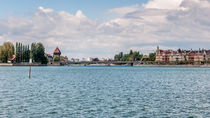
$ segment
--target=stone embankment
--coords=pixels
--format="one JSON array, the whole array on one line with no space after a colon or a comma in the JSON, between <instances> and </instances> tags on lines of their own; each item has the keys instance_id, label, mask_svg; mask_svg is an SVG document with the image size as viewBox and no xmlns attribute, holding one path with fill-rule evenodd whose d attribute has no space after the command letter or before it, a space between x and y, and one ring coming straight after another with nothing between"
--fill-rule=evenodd
<instances>
[{"instance_id":1,"label":"stone embankment","mask_svg":"<svg viewBox=\"0 0 210 118\"><path fill-rule=\"evenodd\" d=\"M0 63L0 66L13 66L13 64L5 63Z\"/></svg>"},{"instance_id":2,"label":"stone embankment","mask_svg":"<svg viewBox=\"0 0 210 118\"><path fill-rule=\"evenodd\" d=\"M133 66L147 67L204 67L209 68L210 66L210 64L200 65L188 65L190 64L186 65L151 65L147 64L144 64L140 65L135 65Z\"/></svg>"},{"instance_id":3,"label":"stone embankment","mask_svg":"<svg viewBox=\"0 0 210 118\"><path fill-rule=\"evenodd\" d=\"M61 64L59 63L48 64L34 63L31 64L27 63L13 63L15 64L11 63L0 63L0 66L61 66Z\"/></svg>"}]
</instances>

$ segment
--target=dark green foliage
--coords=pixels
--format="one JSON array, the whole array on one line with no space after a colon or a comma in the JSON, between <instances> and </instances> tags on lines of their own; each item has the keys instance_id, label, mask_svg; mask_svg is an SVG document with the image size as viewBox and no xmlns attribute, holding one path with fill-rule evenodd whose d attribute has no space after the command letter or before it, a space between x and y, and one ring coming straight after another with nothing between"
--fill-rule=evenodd
<instances>
[{"instance_id":1,"label":"dark green foliage","mask_svg":"<svg viewBox=\"0 0 210 118\"><path fill-rule=\"evenodd\" d=\"M156 59L156 53L150 53L149 56L149 61L155 61Z\"/></svg>"},{"instance_id":2,"label":"dark green foliage","mask_svg":"<svg viewBox=\"0 0 210 118\"><path fill-rule=\"evenodd\" d=\"M136 51L132 52L134 51L130 50L129 54L123 54L123 52L121 52L118 54L114 56L114 59L117 61L140 61L143 56L143 55Z\"/></svg>"},{"instance_id":3,"label":"dark green foliage","mask_svg":"<svg viewBox=\"0 0 210 118\"><path fill-rule=\"evenodd\" d=\"M30 58L34 61L32 62L39 62L43 64L46 64L48 60L44 55L45 53L45 49L42 43L32 43L31 46L31 50L29 49L29 45L24 45L21 43L16 43L16 62L18 63L25 62L29 62Z\"/></svg>"},{"instance_id":4,"label":"dark green foliage","mask_svg":"<svg viewBox=\"0 0 210 118\"><path fill-rule=\"evenodd\" d=\"M34 61L32 62L37 62L38 61L37 56L37 50L36 43L32 43L31 45L30 58Z\"/></svg>"},{"instance_id":5,"label":"dark green foliage","mask_svg":"<svg viewBox=\"0 0 210 118\"><path fill-rule=\"evenodd\" d=\"M44 56L41 62L43 64L47 64L48 62L48 61L47 57Z\"/></svg>"},{"instance_id":6,"label":"dark green foliage","mask_svg":"<svg viewBox=\"0 0 210 118\"><path fill-rule=\"evenodd\" d=\"M123 56L123 52L121 52L117 55L115 55L114 59L120 61L122 61Z\"/></svg>"},{"instance_id":7,"label":"dark green foliage","mask_svg":"<svg viewBox=\"0 0 210 118\"><path fill-rule=\"evenodd\" d=\"M32 43L31 46L30 57L32 58L33 62L38 62L43 64L47 64L48 63L48 59L46 58L44 54L45 54L45 49L42 43Z\"/></svg>"},{"instance_id":8,"label":"dark green foliage","mask_svg":"<svg viewBox=\"0 0 210 118\"><path fill-rule=\"evenodd\" d=\"M29 45L24 45L21 43L16 43L16 62L18 63L25 62L29 62L30 58L30 52Z\"/></svg>"}]
</instances>

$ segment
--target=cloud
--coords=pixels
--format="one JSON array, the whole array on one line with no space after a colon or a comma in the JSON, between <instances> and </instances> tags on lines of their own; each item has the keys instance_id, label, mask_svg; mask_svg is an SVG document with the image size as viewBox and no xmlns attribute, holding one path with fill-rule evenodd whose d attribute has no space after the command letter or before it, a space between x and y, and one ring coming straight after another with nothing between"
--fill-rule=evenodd
<instances>
[{"instance_id":1,"label":"cloud","mask_svg":"<svg viewBox=\"0 0 210 118\"><path fill-rule=\"evenodd\" d=\"M121 14L119 15L124 15L131 12L134 12L140 9L139 6L140 5L131 5L133 6L129 6L118 8L114 8L109 10L109 12L114 13Z\"/></svg>"},{"instance_id":2,"label":"cloud","mask_svg":"<svg viewBox=\"0 0 210 118\"><path fill-rule=\"evenodd\" d=\"M181 9L183 8L179 5L184 1L182 0L152 0L150 1L146 4L142 5L146 8L157 9L174 9L179 10L177 9Z\"/></svg>"},{"instance_id":3,"label":"cloud","mask_svg":"<svg viewBox=\"0 0 210 118\"><path fill-rule=\"evenodd\" d=\"M41 12L47 13L51 13L55 10L51 9L46 9L41 6L38 8Z\"/></svg>"},{"instance_id":4,"label":"cloud","mask_svg":"<svg viewBox=\"0 0 210 118\"><path fill-rule=\"evenodd\" d=\"M145 9L139 9L133 12L130 12L124 15L123 17L114 19L106 23L104 23L107 27L114 28L118 27L125 30L130 31L128 34L131 34L136 37L137 41L134 41L138 44L147 43L144 45L156 45L154 44L162 45L165 47L171 46L185 48L197 48L201 47L208 48L205 44L210 42L210 34L209 30L210 26L209 22L210 15L208 14L210 9L210 2L206 0L174 0L170 1L160 0L153 0L143 5ZM132 34L137 30L138 34ZM145 40L138 39L137 37L143 38ZM173 4L174 6L169 6ZM143 45L138 45L141 46Z\"/></svg>"},{"instance_id":5,"label":"cloud","mask_svg":"<svg viewBox=\"0 0 210 118\"><path fill-rule=\"evenodd\" d=\"M186 49L197 48L209 48L210 38L210 1L208 0L156 0L152 0L142 6L136 5L119 8L110 9L111 14L115 13L119 14L107 21L102 21L95 19L90 19L80 10L73 14L63 11L57 12L51 9L40 7L37 9L31 17L12 17L4 19L0 19L0 41L24 42L28 44L34 42L42 42L45 46L48 53L52 53L56 46L59 46L63 54L72 57L82 58L83 57L112 57L117 53L121 51L127 52L128 50L133 49L141 51L145 53L151 52L155 50L157 45L165 49L168 48L173 49L182 48Z\"/></svg>"}]
</instances>

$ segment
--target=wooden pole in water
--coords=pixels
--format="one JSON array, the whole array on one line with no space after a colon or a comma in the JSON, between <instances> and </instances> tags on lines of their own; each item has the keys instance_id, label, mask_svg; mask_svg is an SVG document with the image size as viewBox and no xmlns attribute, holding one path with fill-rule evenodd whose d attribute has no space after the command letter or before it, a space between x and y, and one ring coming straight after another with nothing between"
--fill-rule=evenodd
<instances>
[{"instance_id":1,"label":"wooden pole in water","mask_svg":"<svg viewBox=\"0 0 210 118\"><path fill-rule=\"evenodd\" d=\"M29 72L28 75L30 79L31 77L31 64L29 67Z\"/></svg>"}]
</instances>

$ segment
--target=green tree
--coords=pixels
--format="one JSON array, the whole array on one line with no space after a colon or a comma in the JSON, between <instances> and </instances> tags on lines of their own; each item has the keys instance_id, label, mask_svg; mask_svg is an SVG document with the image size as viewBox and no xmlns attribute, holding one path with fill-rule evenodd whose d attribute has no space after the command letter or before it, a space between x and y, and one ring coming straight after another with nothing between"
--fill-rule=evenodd
<instances>
[{"instance_id":1,"label":"green tree","mask_svg":"<svg viewBox=\"0 0 210 118\"><path fill-rule=\"evenodd\" d=\"M19 49L18 51L19 46L18 48L18 42L16 42L16 62L19 62L19 57L18 59L19 55L19 51L18 53Z\"/></svg>"},{"instance_id":2,"label":"green tree","mask_svg":"<svg viewBox=\"0 0 210 118\"><path fill-rule=\"evenodd\" d=\"M133 53L133 60L131 61L140 61L143 56L143 55L136 51Z\"/></svg>"},{"instance_id":3,"label":"green tree","mask_svg":"<svg viewBox=\"0 0 210 118\"><path fill-rule=\"evenodd\" d=\"M30 58L34 61L32 62L37 62L37 50L36 43L32 43L31 45Z\"/></svg>"},{"instance_id":4,"label":"green tree","mask_svg":"<svg viewBox=\"0 0 210 118\"><path fill-rule=\"evenodd\" d=\"M155 61L156 59L156 53L150 53L149 56L149 61Z\"/></svg>"},{"instance_id":5,"label":"green tree","mask_svg":"<svg viewBox=\"0 0 210 118\"><path fill-rule=\"evenodd\" d=\"M132 50L130 50L129 54L123 54L123 52L121 52L118 54L114 56L114 59L117 61L140 61L143 56L142 54L141 54L137 51L132 52L134 51Z\"/></svg>"},{"instance_id":6,"label":"green tree","mask_svg":"<svg viewBox=\"0 0 210 118\"><path fill-rule=\"evenodd\" d=\"M4 46L0 46L0 61L2 64L3 54L3 48L2 47Z\"/></svg>"},{"instance_id":7,"label":"green tree","mask_svg":"<svg viewBox=\"0 0 210 118\"><path fill-rule=\"evenodd\" d=\"M27 54L26 59L26 61L29 62L30 58L30 52L29 45L27 45L27 49L26 56Z\"/></svg>"},{"instance_id":8,"label":"green tree","mask_svg":"<svg viewBox=\"0 0 210 118\"><path fill-rule=\"evenodd\" d=\"M54 62L59 62L60 58L57 56L56 55L53 59Z\"/></svg>"},{"instance_id":9,"label":"green tree","mask_svg":"<svg viewBox=\"0 0 210 118\"><path fill-rule=\"evenodd\" d=\"M29 62L30 56L30 52L29 45L24 45L21 43L16 43L16 61L17 63L24 62Z\"/></svg>"},{"instance_id":10,"label":"green tree","mask_svg":"<svg viewBox=\"0 0 210 118\"><path fill-rule=\"evenodd\" d=\"M41 62L43 64L47 64L48 62L47 56L46 58L45 55L45 49L42 43L32 43L31 46L31 50L29 55L30 57L33 61L34 62Z\"/></svg>"},{"instance_id":11,"label":"green tree","mask_svg":"<svg viewBox=\"0 0 210 118\"><path fill-rule=\"evenodd\" d=\"M133 51L131 50L130 49L129 55L133 55Z\"/></svg>"},{"instance_id":12,"label":"green tree","mask_svg":"<svg viewBox=\"0 0 210 118\"><path fill-rule=\"evenodd\" d=\"M15 49L13 44L10 42L5 42L1 47L0 52L1 56L0 57L1 57L1 61L4 63L5 63L9 62L7 61L13 58L12 57L14 54Z\"/></svg>"},{"instance_id":13,"label":"green tree","mask_svg":"<svg viewBox=\"0 0 210 118\"><path fill-rule=\"evenodd\" d=\"M116 61L120 61L120 58L118 54L117 53L114 57L115 62Z\"/></svg>"},{"instance_id":14,"label":"green tree","mask_svg":"<svg viewBox=\"0 0 210 118\"><path fill-rule=\"evenodd\" d=\"M126 54L122 57L122 61L129 61L129 54Z\"/></svg>"},{"instance_id":15,"label":"green tree","mask_svg":"<svg viewBox=\"0 0 210 118\"><path fill-rule=\"evenodd\" d=\"M37 43L37 52L38 62L42 62L43 61L45 56L44 57L45 51L45 49L42 43Z\"/></svg>"},{"instance_id":16,"label":"green tree","mask_svg":"<svg viewBox=\"0 0 210 118\"><path fill-rule=\"evenodd\" d=\"M123 56L123 52L119 52L121 53L115 55L114 58L114 60L119 61L121 61Z\"/></svg>"}]
</instances>

